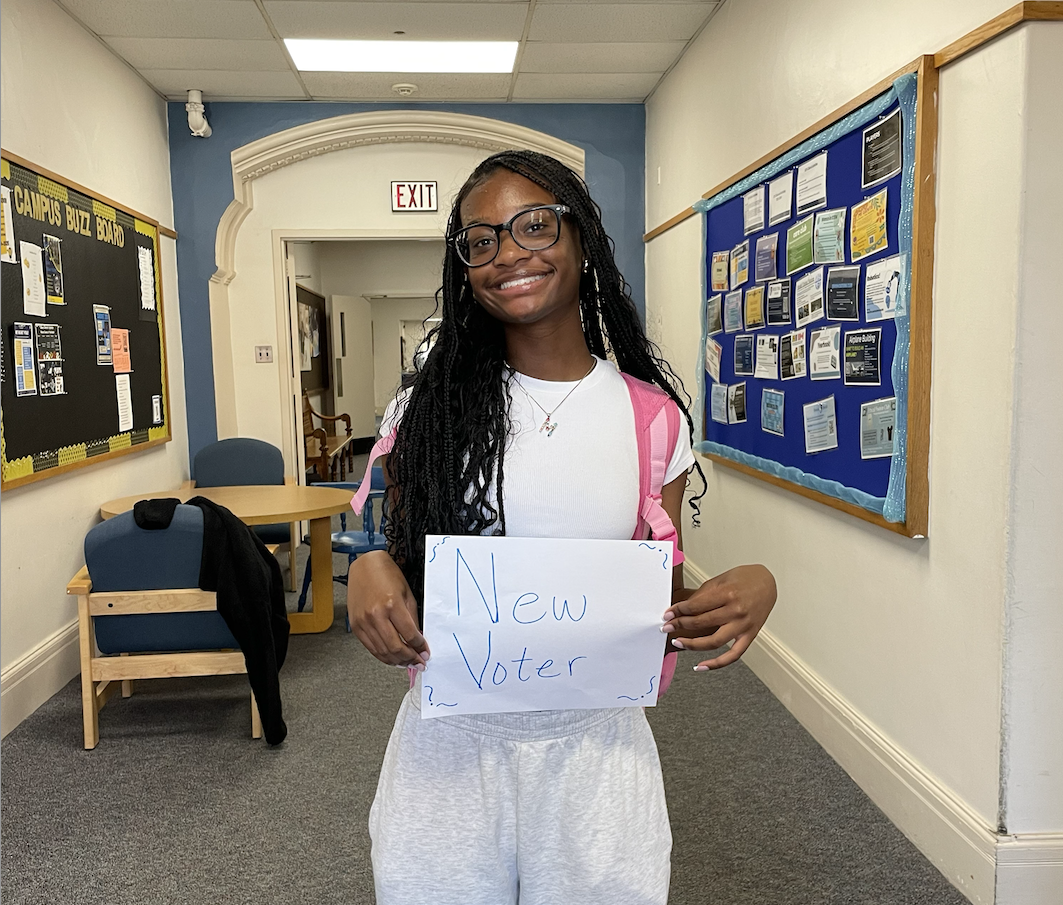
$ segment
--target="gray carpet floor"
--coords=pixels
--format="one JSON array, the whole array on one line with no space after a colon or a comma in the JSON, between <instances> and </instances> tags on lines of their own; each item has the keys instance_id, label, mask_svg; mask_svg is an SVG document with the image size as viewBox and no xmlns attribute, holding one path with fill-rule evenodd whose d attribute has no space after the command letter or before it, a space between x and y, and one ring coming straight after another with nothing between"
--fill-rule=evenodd
<instances>
[{"instance_id":1,"label":"gray carpet floor","mask_svg":"<svg viewBox=\"0 0 1063 905\"><path fill-rule=\"evenodd\" d=\"M73 681L2 741L0 895L5 905L218 905L291 903L360 905L373 902L367 819L382 755L406 682L404 673L379 665L343 627L344 587L335 584L336 624L325 634L293 637L281 680L289 739L275 750L250 738L249 699L245 677L140 681L130 699L113 698L101 714L101 742L93 752L82 749L79 682ZM963 905L965 900L888 821L743 664L703 675L681 667L697 661L685 654L675 684L649 716L661 751L674 838L671 905ZM431 890L416 890L410 901L432 905Z\"/></svg>"}]
</instances>

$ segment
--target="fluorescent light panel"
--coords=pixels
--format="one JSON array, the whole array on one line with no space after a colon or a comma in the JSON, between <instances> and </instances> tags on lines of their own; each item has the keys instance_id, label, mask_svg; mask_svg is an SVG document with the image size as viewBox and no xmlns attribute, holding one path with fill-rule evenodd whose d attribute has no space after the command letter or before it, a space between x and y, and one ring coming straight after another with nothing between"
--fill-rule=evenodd
<instances>
[{"instance_id":1,"label":"fluorescent light panel","mask_svg":"<svg viewBox=\"0 0 1063 905\"><path fill-rule=\"evenodd\" d=\"M285 39L286 46L299 71L338 72L444 73L512 73L519 42L455 41L390 41L303 39Z\"/></svg>"}]
</instances>

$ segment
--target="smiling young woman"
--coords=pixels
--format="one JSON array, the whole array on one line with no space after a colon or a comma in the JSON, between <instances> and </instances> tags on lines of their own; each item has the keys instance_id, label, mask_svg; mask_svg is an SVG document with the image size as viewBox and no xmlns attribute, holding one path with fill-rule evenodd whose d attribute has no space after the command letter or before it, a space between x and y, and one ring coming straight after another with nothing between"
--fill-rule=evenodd
<instances>
[{"instance_id":1,"label":"smiling young woman","mask_svg":"<svg viewBox=\"0 0 1063 905\"><path fill-rule=\"evenodd\" d=\"M392 516L386 529L390 549L358 558L349 569L348 608L352 628L369 651L384 663L423 670L431 652L420 619L426 534L501 534L518 537L630 539L640 531L639 454L632 399L624 373L642 382L686 420L668 462L660 501L681 546L680 513L688 470L698 468L691 451L692 424L679 380L646 336L585 183L559 162L531 151L494 154L480 165L459 192L449 221L440 317L432 348L413 386L388 408L381 435L397 430L387 464ZM380 905L420 902L461 905L665 903L668 891L671 840L657 748L641 708L508 713L421 719L419 681L402 703L384 761L370 820L377 900ZM718 668L738 659L761 628L776 598L775 582L766 568L738 565L695 590L683 587L681 566L673 571L673 602L661 619L671 647L692 650L731 649L694 669Z\"/></svg>"}]
</instances>

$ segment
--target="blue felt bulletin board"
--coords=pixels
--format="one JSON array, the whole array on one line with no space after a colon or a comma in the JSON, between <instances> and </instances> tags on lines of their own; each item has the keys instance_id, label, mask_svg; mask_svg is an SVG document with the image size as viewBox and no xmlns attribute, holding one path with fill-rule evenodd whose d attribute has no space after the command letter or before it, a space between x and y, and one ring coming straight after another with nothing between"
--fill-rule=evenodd
<instances>
[{"instance_id":1,"label":"blue felt bulletin board","mask_svg":"<svg viewBox=\"0 0 1063 905\"><path fill-rule=\"evenodd\" d=\"M792 143L763 165L692 205L702 215L704 244L702 309L700 413L703 438L696 449L716 460L911 536L926 534L929 385L929 328L933 225L933 140L936 135L936 110L919 82L934 70L913 64L912 69L884 86L880 92L801 141ZM774 335L780 343L783 336L799 329L796 300L797 280L822 268L824 280L824 316L804 324L805 375L785 379L736 374L735 341L738 336L753 336L754 356L758 336ZM814 263L787 275L786 230L811 215L845 208L844 262ZM775 278L790 284L790 320L784 324L767 323L749 328L745 322L747 290L768 285L755 279L757 238L778 233ZM865 186L863 177L865 131L899 111L902 155L900 173ZM897 404L891 456L861 458L861 405L892 396ZM886 245L855 260L851 240L853 207L886 190ZM879 328L880 386L853 384L845 374L845 336ZM728 386L745 382L745 423L720 423L710 410L714 380L706 366L706 341L721 345L719 383ZM899 278L889 303L892 317L869 320L865 297L866 268L897 257ZM811 453L806 450L803 406L831 397L835 400L837 448ZM859 268L856 320L832 320L826 306L827 274L835 267ZM798 166L826 152L826 203L809 211L797 213ZM839 377L811 380L810 341L814 330L839 326ZM748 241L748 278L721 291L712 286L713 253L728 252ZM743 323L737 331L729 333L707 319L708 302L718 296L722 310L728 291L743 290ZM789 171L794 175L789 219L769 225L768 183ZM757 188L764 193L763 228L746 233L743 196ZM762 399L765 390L783 392L782 436L770 420L762 425ZM925 190L916 192L917 157ZM913 353L919 366L910 374Z\"/></svg>"}]
</instances>

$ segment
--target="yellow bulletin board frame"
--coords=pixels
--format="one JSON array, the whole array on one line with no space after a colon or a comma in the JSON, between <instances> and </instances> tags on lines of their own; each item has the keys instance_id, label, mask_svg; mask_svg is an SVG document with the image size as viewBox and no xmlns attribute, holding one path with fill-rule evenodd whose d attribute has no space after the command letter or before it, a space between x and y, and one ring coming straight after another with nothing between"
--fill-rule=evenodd
<instances>
[{"instance_id":1,"label":"yellow bulletin board frame","mask_svg":"<svg viewBox=\"0 0 1063 905\"><path fill-rule=\"evenodd\" d=\"M37 175L41 193L59 199L72 190L91 201L94 216L114 220L118 211L132 219L134 232L151 240L153 253L156 312L160 361L160 381L157 394L161 397L162 413L161 424L113 433L104 437L86 437L54 450L43 450L11 460L7 458L6 422L12 415L0 410L0 491L5 491L88 466L155 448L172 440L171 413L168 380L164 306L159 239L160 234L176 239L175 231L160 226L154 219L6 150L0 149L0 166L5 181L10 180L12 164ZM138 309L139 298L123 302ZM9 382L15 379L14 373L6 375ZM15 275L4 273L8 280Z\"/></svg>"}]
</instances>

